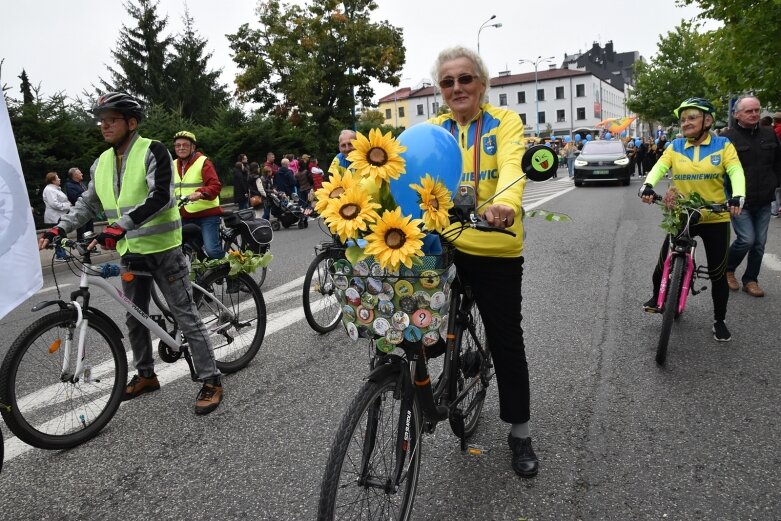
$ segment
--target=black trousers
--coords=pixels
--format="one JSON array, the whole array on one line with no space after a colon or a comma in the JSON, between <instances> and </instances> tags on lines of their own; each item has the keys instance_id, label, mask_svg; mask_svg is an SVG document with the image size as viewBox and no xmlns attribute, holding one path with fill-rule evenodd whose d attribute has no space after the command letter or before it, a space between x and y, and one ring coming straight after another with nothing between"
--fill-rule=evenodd
<instances>
[{"instance_id":1,"label":"black trousers","mask_svg":"<svg viewBox=\"0 0 781 521\"><path fill-rule=\"evenodd\" d=\"M727 265L730 242L730 222L698 224L690 229L692 237L699 236L702 240L705 251L707 263L711 284L711 293L714 309L714 320L724 320L726 316L727 306L729 295L729 289L725 274ZM654 298L658 297L663 267L669 248L668 236L666 236L661 249L659 258L652 277Z\"/></svg>"},{"instance_id":2,"label":"black trousers","mask_svg":"<svg viewBox=\"0 0 781 521\"><path fill-rule=\"evenodd\" d=\"M530 419L530 395L529 376L521 320L523 257L511 258L481 257L457 252L455 262L461 281L471 286L486 331L487 339L494 361L500 405L500 418L507 423L524 423Z\"/></svg>"}]
</instances>

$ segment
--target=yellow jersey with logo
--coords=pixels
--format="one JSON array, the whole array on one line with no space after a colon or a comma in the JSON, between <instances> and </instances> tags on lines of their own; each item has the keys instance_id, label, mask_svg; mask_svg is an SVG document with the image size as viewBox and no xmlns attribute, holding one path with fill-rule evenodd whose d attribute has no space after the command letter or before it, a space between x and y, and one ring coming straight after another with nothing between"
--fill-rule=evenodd
<instances>
[{"instance_id":1,"label":"yellow jersey with logo","mask_svg":"<svg viewBox=\"0 0 781 521\"><path fill-rule=\"evenodd\" d=\"M497 196L478 211L482 214L490 204L502 204L512 208L515 213L514 224L508 229L515 233L515 237L506 234L465 229L453 242L459 250L471 255L494 257L517 257L521 255L523 246L523 224L520 217L523 192L526 180L522 176L521 162L525 147L523 136L523 124L520 117L516 112L483 104L479 113L466 125L460 125L448 114L443 114L428 121L440 126L451 133L457 140L462 156L462 173L460 183L476 187L478 207L500 192Z\"/></svg>"},{"instance_id":2,"label":"yellow jersey with logo","mask_svg":"<svg viewBox=\"0 0 781 521\"><path fill-rule=\"evenodd\" d=\"M744 172L733 144L725 137L709 134L700 145L695 145L683 138L674 139L663 153L648 175L645 182L653 187L669 170L672 184L680 193L687 195L693 192L699 193L705 200L715 203L722 203L734 196L745 196L745 181ZM715 213L704 211L700 223L729 222L730 213Z\"/></svg>"}]
</instances>

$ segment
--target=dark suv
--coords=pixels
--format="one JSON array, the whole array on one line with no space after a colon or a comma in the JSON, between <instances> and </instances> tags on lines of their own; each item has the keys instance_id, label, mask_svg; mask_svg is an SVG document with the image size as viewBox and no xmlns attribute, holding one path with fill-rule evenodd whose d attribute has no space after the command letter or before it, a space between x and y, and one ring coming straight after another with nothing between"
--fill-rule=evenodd
<instances>
[{"instance_id":1,"label":"dark suv","mask_svg":"<svg viewBox=\"0 0 781 521\"><path fill-rule=\"evenodd\" d=\"M619 141L611 140L607 141L590 141L585 143L582 150L575 160L574 173L574 186L582 186L584 182L596 182L617 181L626 186L630 184L631 171L630 162L623 144Z\"/></svg>"}]
</instances>

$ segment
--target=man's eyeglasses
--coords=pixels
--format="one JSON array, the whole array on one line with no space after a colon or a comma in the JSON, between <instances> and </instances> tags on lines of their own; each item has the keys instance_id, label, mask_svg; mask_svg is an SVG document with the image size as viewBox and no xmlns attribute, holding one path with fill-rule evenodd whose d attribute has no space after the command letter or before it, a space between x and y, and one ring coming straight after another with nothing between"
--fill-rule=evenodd
<instances>
[{"instance_id":1,"label":"man's eyeglasses","mask_svg":"<svg viewBox=\"0 0 781 521\"><path fill-rule=\"evenodd\" d=\"M107 117L105 118L101 118L97 120L97 124L100 126L110 126L114 125L117 121L123 121L126 119L122 117Z\"/></svg>"},{"instance_id":2,"label":"man's eyeglasses","mask_svg":"<svg viewBox=\"0 0 781 521\"><path fill-rule=\"evenodd\" d=\"M457 78L445 78L439 81L439 85L441 89L445 89L452 88L457 81L461 85L467 85L471 83L479 77L469 74L459 75Z\"/></svg>"},{"instance_id":3,"label":"man's eyeglasses","mask_svg":"<svg viewBox=\"0 0 781 521\"><path fill-rule=\"evenodd\" d=\"M178 144L174 144L174 148L177 149L189 149L192 145L189 143L180 143Z\"/></svg>"}]
</instances>

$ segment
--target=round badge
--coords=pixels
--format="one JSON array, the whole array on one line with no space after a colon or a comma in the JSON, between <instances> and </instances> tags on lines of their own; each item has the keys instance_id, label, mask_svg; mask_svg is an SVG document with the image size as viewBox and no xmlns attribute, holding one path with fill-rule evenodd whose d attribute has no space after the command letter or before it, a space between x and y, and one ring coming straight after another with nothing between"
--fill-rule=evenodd
<instances>
[{"instance_id":1,"label":"round badge","mask_svg":"<svg viewBox=\"0 0 781 521\"><path fill-rule=\"evenodd\" d=\"M420 328L425 328L429 326L431 322L432 318L432 312L426 309L418 309L412 313L412 323L416 326Z\"/></svg>"},{"instance_id":2,"label":"round badge","mask_svg":"<svg viewBox=\"0 0 781 521\"><path fill-rule=\"evenodd\" d=\"M383 269L379 263L373 263L370 268L370 272L372 277L380 277L384 274L384 270Z\"/></svg>"},{"instance_id":3,"label":"round badge","mask_svg":"<svg viewBox=\"0 0 781 521\"><path fill-rule=\"evenodd\" d=\"M430 307L431 303L431 296L427 292L423 291L416 291L413 295L418 307Z\"/></svg>"},{"instance_id":4,"label":"round badge","mask_svg":"<svg viewBox=\"0 0 781 521\"><path fill-rule=\"evenodd\" d=\"M409 281L401 280L395 283L394 288L399 297L410 296L414 293L414 289L412 285Z\"/></svg>"},{"instance_id":5,"label":"round badge","mask_svg":"<svg viewBox=\"0 0 781 521\"><path fill-rule=\"evenodd\" d=\"M414 326L408 326L403 332L403 336L407 341L412 342L417 342L421 340L423 335L421 331L418 327Z\"/></svg>"},{"instance_id":6,"label":"round badge","mask_svg":"<svg viewBox=\"0 0 781 521\"><path fill-rule=\"evenodd\" d=\"M439 339L439 333L435 330L426 332L423 336L422 341L425 346L431 346L435 344Z\"/></svg>"},{"instance_id":7,"label":"round badge","mask_svg":"<svg viewBox=\"0 0 781 521\"><path fill-rule=\"evenodd\" d=\"M392 300L395 293L393 287L390 283L384 282L382 285L382 290L378 297L382 300Z\"/></svg>"},{"instance_id":8,"label":"round badge","mask_svg":"<svg viewBox=\"0 0 781 521\"><path fill-rule=\"evenodd\" d=\"M402 331L394 329L389 329L385 335L385 339L390 343L394 345L401 343L404 337Z\"/></svg>"},{"instance_id":9,"label":"round badge","mask_svg":"<svg viewBox=\"0 0 781 521\"><path fill-rule=\"evenodd\" d=\"M351 279L349 286L355 288L359 293L363 293L366 289L366 284L364 280L365 279L358 278L356 277Z\"/></svg>"},{"instance_id":10,"label":"round badge","mask_svg":"<svg viewBox=\"0 0 781 521\"><path fill-rule=\"evenodd\" d=\"M334 276L333 281L334 279L334 284L339 290L343 290L343 291L347 289L349 285L347 277L343 275L336 275L338 276Z\"/></svg>"},{"instance_id":11,"label":"round badge","mask_svg":"<svg viewBox=\"0 0 781 521\"><path fill-rule=\"evenodd\" d=\"M426 270L421 273L420 281L421 287L429 289L436 288L440 282L440 277L436 271L430 270Z\"/></svg>"},{"instance_id":12,"label":"round badge","mask_svg":"<svg viewBox=\"0 0 781 521\"><path fill-rule=\"evenodd\" d=\"M399 271L384 270L384 276L385 280L391 283L396 283L399 279Z\"/></svg>"},{"instance_id":13,"label":"round badge","mask_svg":"<svg viewBox=\"0 0 781 521\"><path fill-rule=\"evenodd\" d=\"M383 285L381 281L372 277L366 278L366 289L369 293L373 295L377 295L381 293L383 289Z\"/></svg>"},{"instance_id":14,"label":"round badge","mask_svg":"<svg viewBox=\"0 0 781 521\"><path fill-rule=\"evenodd\" d=\"M359 276L365 277L369 275L369 267L365 261L360 261L353 266L353 274Z\"/></svg>"},{"instance_id":15,"label":"round badge","mask_svg":"<svg viewBox=\"0 0 781 521\"><path fill-rule=\"evenodd\" d=\"M351 275L352 273L352 266L348 260L344 259L340 259L335 262L333 266L334 266L334 274Z\"/></svg>"},{"instance_id":16,"label":"round badge","mask_svg":"<svg viewBox=\"0 0 781 521\"><path fill-rule=\"evenodd\" d=\"M387 319L383 318L377 318L373 324L373 328L376 333L382 336L384 336L391 327L390 323Z\"/></svg>"},{"instance_id":17,"label":"round badge","mask_svg":"<svg viewBox=\"0 0 781 521\"><path fill-rule=\"evenodd\" d=\"M409 268L403 267L401 267L399 274L402 279L416 279L417 277L415 271Z\"/></svg>"},{"instance_id":18,"label":"round badge","mask_svg":"<svg viewBox=\"0 0 781 521\"><path fill-rule=\"evenodd\" d=\"M346 325L346 329L349 337L354 341L358 339L358 332L357 328L355 324L349 321Z\"/></svg>"},{"instance_id":19,"label":"round badge","mask_svg":"<svg viewBox=\"0 0 781 521\"><path fill-rule=\"evenodd\" d=\"M430 302L430 307L433 309L439 309L445 304L446 300L444 292L439 291L431 295Z\"/></svg>"},{"instance_id":20,"label":"round badge","mask_svg":"<svg viewBox=\"0 0 781 521\"><path fill-rule=\"evenodd\" d=\"M352 306L346 305L342 308L343 317L343 321L348 322L354 322L356 318L355 311Z\"/></svg>"},{"instance_id":21,"label":"round badge","mask_svg":"<svg viewBox=\"0 0 781 521\"><path fill-rule=\"evenodd\" d=\"M348 303L354 306L360 305L361 301L360 295L358 291L354 287L350 287L345 290L345 297Z\"/></svg>"},{"instance_id":22,"label":"round badge","mask_svg":"<svg viewBox=\"0 0 781 521\"><path fill-rule=\"evenodd\" d=\"M363 306L369 309L374 309L379 301L378 297L369 293L365 293L361 295L361 301Z\"/></svg>"},{"instance_id":23,"label":"round badge","mask_svg":"<svg viewBox=\"0 0 781 521\"><path fill-rule=\"evenodd\" d=\"M418 307L415 298L410 296L406 296L399 299L399 306L401 310L407 313L412 313Z\"/></svg>"},{"instance_id":24,"label":"round badge","mask_svg":"<svg viewBox=\"0 0 781 521\"><path fill-rule=\"evenodd\" d=\"M374 319L374 314L373 310L366 308L360 305L356 310L356 316L358 321L364 324L369 324Z\"/></svg>"},{"instance_id":25,"label":"round badge","mask_svg":"<svg viewBox=\"0 0 781 521\"><path fill-rule=\"evenodd\" d=\"M397 330L402 331L409 326L409 316L402 311L398 311L393 314L391 319L391 323L393 328Z\"/></svg>"},{"instance_id":26,"label":"round badge","mask_svg":"<svg viewBox=\"0 0 781 521\"><path fill-rule=\"evenodd\" d=\"M392 301L388 300L380 300L377 305L377 310L379 314L384 316L389 317L394 313L394 307Z\"/></svg>"},{"instance_id":27,"label":"round badge","mask_svg":"<svg viewBox=\"0 0 781 521\"><path fill-rule=\"evenodd\" d=\"M440 325L439 329L439 333L441 337L446 339L447 337L448 318L448 314L445 314L441 319L442 323Z\"/></svg>"},{"instance_id":28,"label":"round badge","mask_svg":"<svg viewBox=\"0 0 781 521\"><path fill-rule=\"evenodd\" d=\"M391 343L385 338L379 338L375 343L375 348L379 351L385 353L390 353L395 349L395 345Z\"/></svg>"},{"instance_id":29,"label":"round badge","mask_svg":"<svg viewBox=\"0 0 781 521\"><path fill-rule=\"evenodd\" d=\"M442 320L443 320L441 315L437 313L432 313L431 318L431 320L429 326L428 326L430 330L438 330L442 324Z\"/></svg>"}]
</instances>

